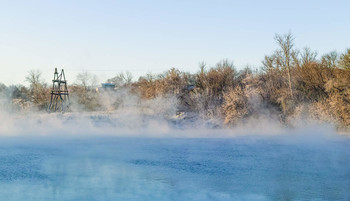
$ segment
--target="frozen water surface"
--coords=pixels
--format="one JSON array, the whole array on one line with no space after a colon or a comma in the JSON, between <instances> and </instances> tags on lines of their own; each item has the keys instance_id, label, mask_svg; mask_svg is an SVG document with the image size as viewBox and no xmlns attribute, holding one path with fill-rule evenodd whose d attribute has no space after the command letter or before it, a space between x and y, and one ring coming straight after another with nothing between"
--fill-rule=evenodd
<instances>
[{"instance_id":1,"label":"frozen water surface","mask_svg":"<svg viewBox=\"0 0 350 201\"><path fill-rule=\"evenodd\" d=\"M52 139L48 137L36 138L28 140L9 138L2 138L0 144L0 200L24 200L28 201L55 200L63 201L70 200L96 200L100 201L111 200L214 200L350 200L350 142L347 138L317 142L311 140L303 142L289 141L279 137L268 137L258 138L240 137L228 139L185 139L163 138L124 138L110 137L70 139Z\"/></svg>"}]
</instances>

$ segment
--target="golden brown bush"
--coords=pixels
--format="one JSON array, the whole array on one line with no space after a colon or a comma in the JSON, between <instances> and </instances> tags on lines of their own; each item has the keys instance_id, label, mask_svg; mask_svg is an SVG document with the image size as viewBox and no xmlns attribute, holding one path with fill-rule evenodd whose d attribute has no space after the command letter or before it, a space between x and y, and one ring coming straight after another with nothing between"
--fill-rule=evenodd
<instances>
[{"instance_id":1,"label":"golden brown bush","mask_svg":"<svg viewBox=\"0 0 350 201\"><path fill-rule=\"evenodd\" d=\"M334 116L336 116L340 124L346 127L350 128L350 72L349 70L339 69L334 69L333 73L334 77L327 82L325 86L326 90L326 91L329 95L327 101L329 105L328 109L332 112Z\"/></svg>"},{"instance_id":2,"label":"golden brown bush","mask_svg":"<svg viewBox=\"0 0 350 201\"><path fill-rule=\"evenodd\" d=\"M235 88L230 90L225 93L224 94L224 102L222 106L223 112L225 116L224 124L233 124L242 119L246 117L249 113L249 108L248 99L241 87L237 87Z\"/></svg>"},{"instance_id":3,"label":"golden brown bush","mask_svg":"<svg viewBox=\"0 0 350 201\"><path fill-rule=\"evenodd\" d=\"M48 100L50 96L50 90L47 85L47 84L43 82L41 74L42 73L38 70L29 70L27 77L26 75L26 80L30 85L29 90L27 96L30 101L37 107L40 109L46 109L48 105Z\"/></svg>"},{"instance_id":4,"label":"golden brown bush","mask_svg":"<svg viewBox=\"0 0 350 201\"><path fill-rule=\"evenodd\" d=\"M121 89L125 88L128 92L141 97L140 101L150 102L163 97L171 97L177 99L179 104L174 105L178 111L193 112L205 118L217 118L223 120L227 124L234 124L243 119L258 116L267 110L273 110L280 118L282 122L289 123L291 119L298 117L315 119L336 124L340 127L350 127L350 72L349 67L350 59L350 49L340 55L334 52L324 55L317 61L317 53L306 48L301 52L294 48L294 37L290 33L283 35L276 35L275 39L278 45L278 49L264 59L262 71L254 73L248 68L237 73L232 63L227 60L220 61L213 67L206 70L204 64L200 64L200 72L193 74L185 73L175 68L158 75L147 74L133 83L131 74L120 74L108 80L116 84ZM100 95L91 90L95 80L93 75L87 72L77 75L78 84L69 87L72 100L81 105L84 110L99 110L103 109ZM40 80L40 71L30 71L27 80L31 84L25 97L20 97L43 109L47 105L50 94L50 88Z\"/></svg>"},{"instance_id":5,"label":"golden brown bush","mask_svg":"<svg viewBox=\"0 0 350 201\"><path fill-rule=\"evenodd\" d=\"M309 63L304 65L300 67L296 67L295 70L296 84L295 84L297 95L298 102L303 101L311 102L314 101L322 100L328 96L325 89L325 85L332 76L334 69L328 68L315 62L313 63Z\"/></svg>"},{"instance_id":6,"label":"golden brown bush","mask_svg":"<svg viewBox=\"0 0 350 201\"><path fill-rule=\"evenodd\" d=\"M340 58L340 62L339 62L341 67L345 69L350 70L350 49L347 49L345 53L342 54Z\"/></svg>"},{"instance_id":7,"label":"golden brown bush","mask_svg":"<svg viewBox=\"0 0 350 201\"><path fill-rule=\"evenodd\" d=\"M149 74L148 74L144 77L140 77L138 82L136 85L139 91L142 98L147 99L155 98L156 96L155 80L153 75Z\"/></svg>"}]
</instances>

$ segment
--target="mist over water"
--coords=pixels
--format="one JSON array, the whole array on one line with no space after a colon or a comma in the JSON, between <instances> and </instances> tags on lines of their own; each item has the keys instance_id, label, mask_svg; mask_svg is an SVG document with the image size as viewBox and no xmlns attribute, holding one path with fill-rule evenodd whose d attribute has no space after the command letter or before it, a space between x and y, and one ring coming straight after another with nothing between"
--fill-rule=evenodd
<instances>
[{"instance_id":1,"label":"mist over water","mask_svg":"<svg viewBox=\"0 0 350 201\"><path fill-rule=\"evenodd\" d=\"M157 99L155 102L138 105L137 101L126 101L120 109L111 112L86 112L56 113L50 114L31 111L19 112L4 109L0 114L0 188L0 200L7 200L165 200L350 200L350 177L350 141L348 137L336 134L331 125L300 123L293 128L287 128L271 118L261 118L249 119L243 124L228 128L215 119L204 119L197 116L178 116L174 106L175 102L171 99Z\"/></svg>"},{"instance_id":2,"label":"mist over water","mask_svg":"<svg viewBox=\"0 0 350 201\"><path fill-rule=\"evenodd\" d=\"M242 3L237 1L207 2L174 1L170 2L103 2L53 2L48 1L1 3L0 20L3 30L0 34L1 69L0 82L0 201L105 201L156 201L210 201L214 200L261 201L279 200L284 201L324 200L350 201L350 53L348 37L337 45L335 40L347 36L350 30L346 24L345 0L334 2L296 2L279 4L266 2ZM324 48L318 50L308 46L314 44L319 48L322 37L322 47L330 47L329 52ZM270 34L275 31L284 29L290 25L290 32ZM331 32L320 33L321 28L332 28ZM328 16L318 11L326 9ZM260 59L260 65L253 64Z\"/></svg>"},{"instance_id":3,"label":"mist over water","mask_svg":"<svg viewBox=\"0 0 350 201\"><path fill-rule=\"evenodd\" d=\"M314 142L307 141L288 141L278 135L263 138L241 137L219 139L148 138L92 137L76 139L72 138L68 139L45 137L18 139L3 137L0 144L0 194L2 200L345 200L349 200L350 176L349 164L350 148L350 141L346 138L336 138Z\"/></svg>"}]
</instances>

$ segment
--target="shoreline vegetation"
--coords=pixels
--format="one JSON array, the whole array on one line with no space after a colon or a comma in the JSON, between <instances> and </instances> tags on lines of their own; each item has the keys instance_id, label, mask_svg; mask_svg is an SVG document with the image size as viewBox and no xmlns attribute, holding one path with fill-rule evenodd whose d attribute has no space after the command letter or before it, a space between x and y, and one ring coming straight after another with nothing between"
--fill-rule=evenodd
<instances>
[{"instance_id":1,"label":"shoreline vegetation","mask_svg":"<svg viewBox=\"0 0 350 201\"><path fill-rule=\"evenodd\" d=\"M214 66L208 66L204 63L199 63L199 69L197 73L189 73L173 68L161 74L147 74L135 80L129 72L117 74L106 81L117 86L114 90L105 90L96 91L97 84L95 76L87 72L80 73L77 77L75 83L68 83L68 89L70 94L71 110L75 112L90 111L124 111L136 106L144 111L151 110L154 114L183 116L189 114L197 116L203 119L216 119L224 125L229 127L241 124L253 118L273 119L284 125L293 126L294 122L310 120L334 125L339 131L350 131L350 48L342 53L332 52L319 56L315 52L308 48L300 50L294 48L294 38L291 33L281 35L276 34L275 39L279 47L270 55L266 55L262 62L262 67L258 69L252 69L248 66L238 71L231 61L225 60L220 61ZM13 112L34 111L46 111L50 98L51 84L43 82L40 70L30 70L26 78L30 86L15 85L7 86L0 83L0 104L3 110Z\"/></svg>"}]
</instances>

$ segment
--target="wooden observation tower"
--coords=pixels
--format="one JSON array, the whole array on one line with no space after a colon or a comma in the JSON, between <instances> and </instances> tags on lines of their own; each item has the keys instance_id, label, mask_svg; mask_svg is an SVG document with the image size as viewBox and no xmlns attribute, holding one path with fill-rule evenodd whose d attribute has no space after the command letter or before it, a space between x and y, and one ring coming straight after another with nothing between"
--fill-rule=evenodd
<instances>
[{"instance_id":1,"label":"wooden observation tower","mask_svg":"<svg viewBox=\"0 0 350 201\"><path fill-rule=\"evenodd\" d=\"M48 112L64 112L68 110L69 110L69 95L67 85L67 81L65 77L64 70L62 69L60 75L57 71L57 68L55 68L54 76L51 94L51 98L50 103L48 107Z\"/></svg>"}]
</instances>

